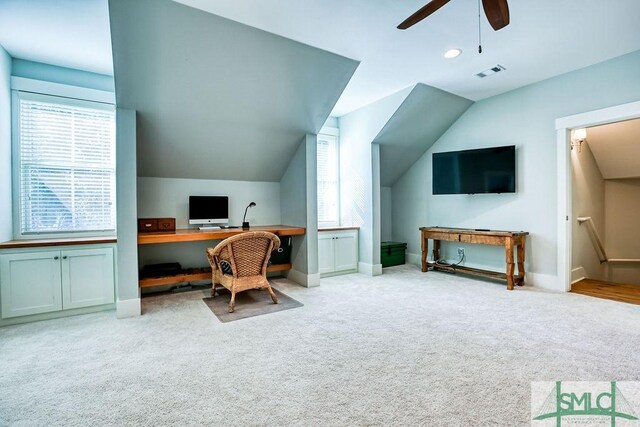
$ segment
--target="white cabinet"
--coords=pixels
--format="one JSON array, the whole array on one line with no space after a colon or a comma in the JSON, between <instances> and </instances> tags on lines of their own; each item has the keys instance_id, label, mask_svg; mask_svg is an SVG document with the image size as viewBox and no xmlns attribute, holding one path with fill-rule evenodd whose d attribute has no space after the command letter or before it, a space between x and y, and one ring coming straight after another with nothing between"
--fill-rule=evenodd
<instances>
[{"instance_id":1,"label":"white cabinet","mask_svg":"<svg viewBox=\"0 0 640 427\"><path fill-rule=\"evenodd\" d=\"M56 250L12 253L0 255L0 276L1 318L7 318L114 303L114 277L113 248L104 248Z\"/></svg>"},{"instance_id":2,"label":"white cabinet","mask_svg":"<svg viewBox=\"0 0 640 427\"><path fill-rule=\"evenodd\" d=\"M335 243L333 234L328 232L318 232L318 259L319 273L322 274L334 272L335 268Z\"/></svg>"},{"instance_id":3,"label":"white cabinet","mask_svg":"<svg viewBox=\"0 0 640 427\"><path fill-rule=\"evenodd\" d=\"M0 273L2 318L6 318L62 310L61 276L59 252L44 252L9 254L0 256Z\"/></svg>"},{"instance_id":4,"label":"white cabinet","mask_svg":"<svg viewBox=\"0 0 640 427\"><path fill-rule=\"evenodd\" d=\"M111 248L101 248L97 249L77 250L61 251L63 309L75 308L114 303L114 283L113 252Z\"/></svg>"},{"instance_id":5,"label":"white cabinet","mask_svg":"<svg viewBox=\"0 0 640 427\"><path fill-rule=\"evenodd\" d=\"M358 268L358 229L350 229L347 230L319 231L318 238L318 251L319 273L326 276L339 273L356 272Z\"/></svg>"}]
</instances>

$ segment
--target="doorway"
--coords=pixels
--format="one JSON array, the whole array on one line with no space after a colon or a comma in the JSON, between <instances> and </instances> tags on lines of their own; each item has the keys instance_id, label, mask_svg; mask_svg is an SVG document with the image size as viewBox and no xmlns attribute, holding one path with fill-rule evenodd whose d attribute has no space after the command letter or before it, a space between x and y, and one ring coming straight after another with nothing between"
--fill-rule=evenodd
<instances>
[{"instance_id":1,"label":"doorway","mask_svg":"<svg viewBox=\"0 0 640 427\"><path fill-rule=\"evenodd\" d=\"M555 122L558 133L558 252L559 288L568 291L633 303L640 304L640 224L633 213L640 211L640 159L640 143L637 136L640 132L640 102L636 102L559 119Z\"/></svg>"}]
</instances>

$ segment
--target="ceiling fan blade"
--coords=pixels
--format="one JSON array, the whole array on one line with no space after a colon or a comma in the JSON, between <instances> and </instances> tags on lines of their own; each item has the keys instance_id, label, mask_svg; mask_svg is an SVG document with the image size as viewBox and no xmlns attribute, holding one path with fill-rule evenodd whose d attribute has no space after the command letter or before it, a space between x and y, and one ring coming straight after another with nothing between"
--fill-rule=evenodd
<instances>
[{"instance_id":1,"label":"ceiling fan blade","mask_svg":"<svg viewBox=\"0 0 640 427\"><path fill-rule=\"evenodd\" d=\"M397 28L403 30L408 28L414 25L427 17L439 9L451 0L432 0L400 24Z\"/></svg>"},{"instance_id":2,"label":"ceiling fan blade","mask_svg":"<svg viewBox=\"0 0 640 427\"><path fill-rule=\"evenodd\" d=\"M508 5L507 0L483 0L483 7L487 18L489 22L495 31L497 31L505 27L509 24L510 20L509 15L509 9Z\"/></svg>"}]
</instances>

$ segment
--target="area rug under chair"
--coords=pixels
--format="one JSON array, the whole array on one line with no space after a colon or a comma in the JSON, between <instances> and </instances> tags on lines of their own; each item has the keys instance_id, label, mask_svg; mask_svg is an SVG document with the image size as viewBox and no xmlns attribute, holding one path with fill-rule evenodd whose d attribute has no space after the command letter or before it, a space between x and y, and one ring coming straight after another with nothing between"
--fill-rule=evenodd
<instances>
[{"instance_id":1,"label":"area rug under chair","mask_svg":"<svg viewBox=\"0 0 640 427\"><path fill-rule=\"evenodd\" d=\"M231 292L224 288L218 288L216 292L216 298L209 297L203 298L204 302L217 317L222 322L228 322L261 315L287 310L304 306L300 302L273 288L278 300L279 304L274 304L267 290L249 290L236 294L236 301L235 310L232 314L227 311L231 296Z\"/></svg>"}]
</instances>

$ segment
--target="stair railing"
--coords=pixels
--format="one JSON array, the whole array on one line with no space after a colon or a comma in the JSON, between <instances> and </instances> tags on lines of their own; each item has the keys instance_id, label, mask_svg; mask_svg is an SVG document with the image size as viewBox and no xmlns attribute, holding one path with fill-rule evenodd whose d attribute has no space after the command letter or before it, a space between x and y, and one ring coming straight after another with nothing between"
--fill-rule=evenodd
<instances>
[{"instance_id":1,"label":"stair railing","mask_svg":"<svg viewBox=\"0 0 640 427\"><path fill-rule=\"evenodd\" d=\"M577 220L580 226L581 224L586 223L590 234L591 240L598 254L598 257L601 264L606 262L613 263L640 263L640 259L609 259L604 248L604 246L598 234L593 221L591 217L578 217Z\"/></svg>"}]
</instances>

